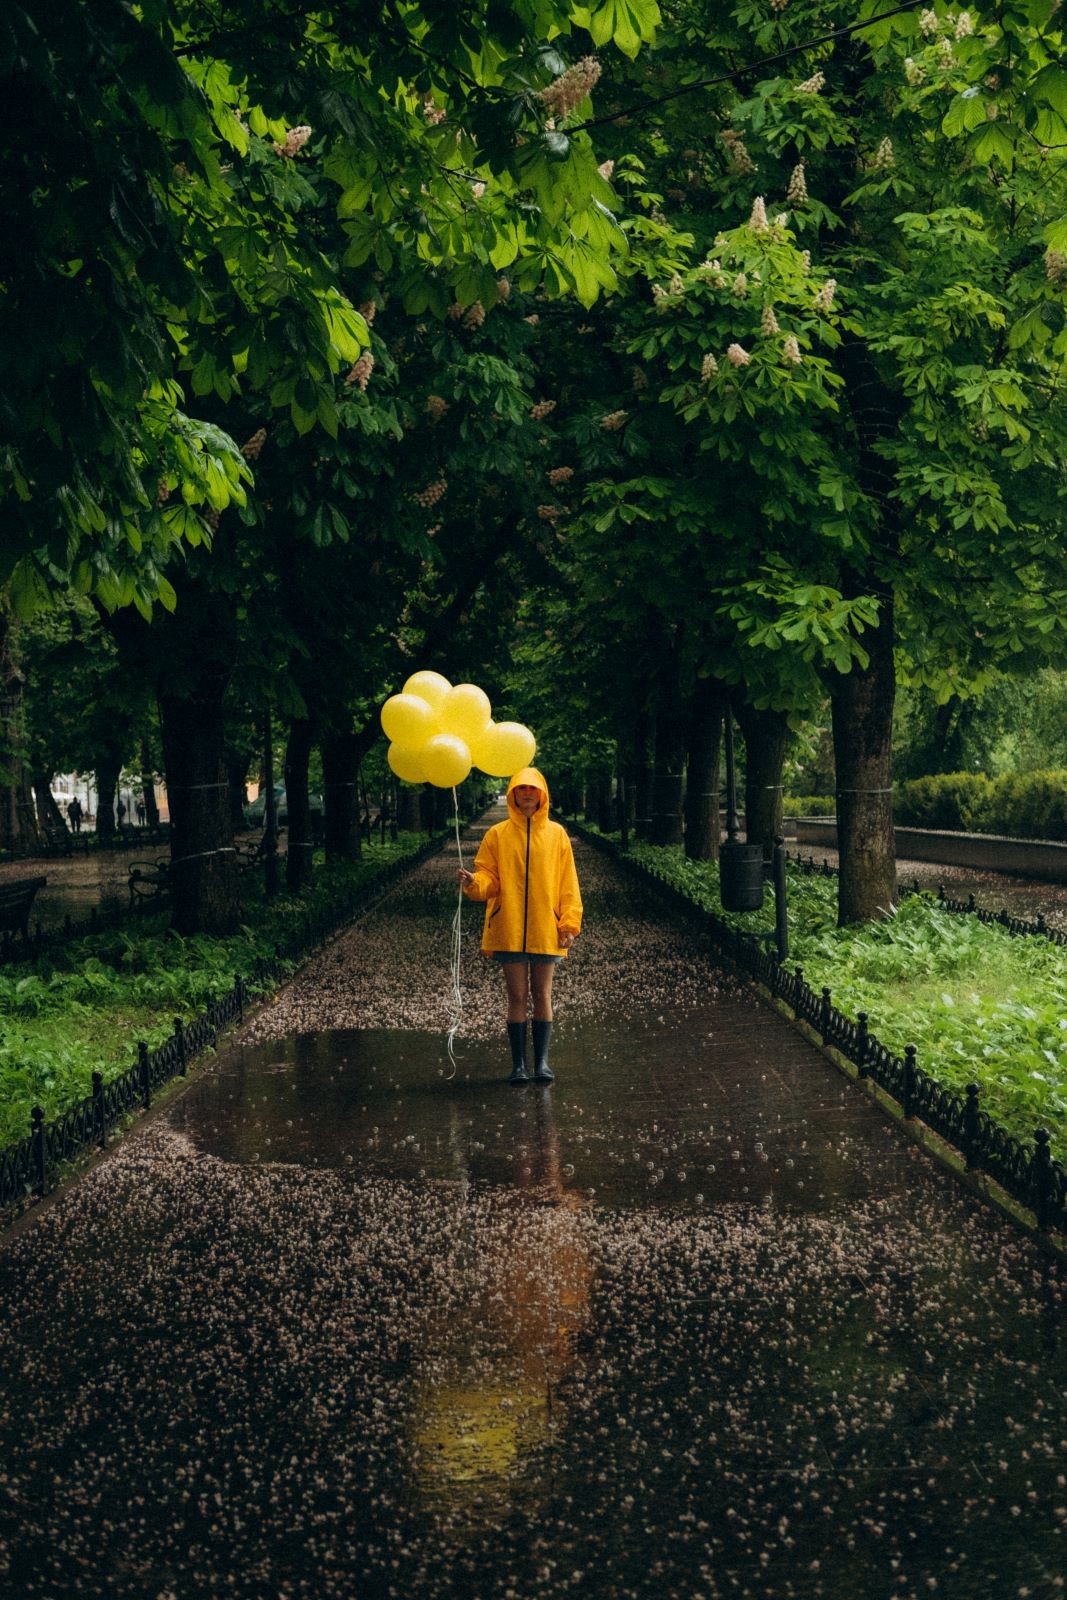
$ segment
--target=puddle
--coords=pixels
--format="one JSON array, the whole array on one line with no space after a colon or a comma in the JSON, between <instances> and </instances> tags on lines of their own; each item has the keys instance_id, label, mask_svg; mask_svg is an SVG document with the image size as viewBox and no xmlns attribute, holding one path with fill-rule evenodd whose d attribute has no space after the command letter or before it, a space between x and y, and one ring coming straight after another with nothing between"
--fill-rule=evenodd
<instances>
[{"instance_id":1,"label":"puddle","mask_svg":"<svg viewBox=\"0 0 1067 1600\"><path fill-rule=\"evenodd\" d=\"M340 1030L233 1049L174 1106L168 1120L203 1152L234 1163L289 1163L437 1183L508 1185L555 1200L567 1193L608 1205L710 1206L730 1201L814 1211L838 1200L901 1191L916 1161L910 1148L850 1086L827 1072L785 1028L773 1047L754 1048L749 1011L736 1004L737 1017L724 1021L722 1005L679 1026L557 1025L552 1058L558 1081L550 1087L509 1085L504 1050L481 1042L460 1045L458 1074L452 1080L440 1036L387 1030Z\"/></svg>"}]
</instances>

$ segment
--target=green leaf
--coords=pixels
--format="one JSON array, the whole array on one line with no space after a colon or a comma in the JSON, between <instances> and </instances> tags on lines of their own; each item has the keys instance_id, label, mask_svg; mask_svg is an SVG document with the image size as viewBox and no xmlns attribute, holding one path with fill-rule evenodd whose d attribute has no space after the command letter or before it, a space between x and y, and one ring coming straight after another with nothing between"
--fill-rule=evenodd
<instances>
[{"instance_id":1,"label":"green leaf","mask_svg":"<svg viewBox=\"0 0 1067 1600\"><path fill-rule=\"evenodd\" d=\"M970 88L954 98L942 120L942 130L948 137L954 137L977 128L985 121L986 114L984 101L976 88Z\"/></svg>"},{"instance_id":2,"label":"green leaf","mask_svg":"<svg viewBox=\"0 0 1067 1600\"><path fill-rule=\"evenodd\" d=\"M1009 166L1014 158L1015 151L1012 142L998 122L992 122L987 124L978 133L972 136L971 149L976 160L987 163L995 160L1005 166Z\"/></svg>"}]
</instances>

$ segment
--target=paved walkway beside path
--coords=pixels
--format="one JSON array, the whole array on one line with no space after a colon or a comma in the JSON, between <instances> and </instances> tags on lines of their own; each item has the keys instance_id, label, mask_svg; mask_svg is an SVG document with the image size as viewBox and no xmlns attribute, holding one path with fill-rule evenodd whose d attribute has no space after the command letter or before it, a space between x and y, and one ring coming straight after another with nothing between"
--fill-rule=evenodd
<instances>
[{"instance_id":1,"label":"paved walkway beside path","mask_svg":"<svg viewBox=\"0 0 1067 1600\"><path fill-rule=\"evenodd\" d=\"M476 952L479 911L464 911L464 1024L454 1079L444 1050L454 856L435 856L315 959L176 1100L0 1250L0 1365L7 1382L0 1427L0 1586L21 1597L126 1600L391 1600L513 1600L570 1595L630 1600L1061 1597L1067 1568L1067 1351L1062 1278L1029 1242L942 1175L778 1016L714 968L604 860L578 845L588 928L558 979L554 1088L509 1088L499 975Z\"/></svg>"}]
</instances>

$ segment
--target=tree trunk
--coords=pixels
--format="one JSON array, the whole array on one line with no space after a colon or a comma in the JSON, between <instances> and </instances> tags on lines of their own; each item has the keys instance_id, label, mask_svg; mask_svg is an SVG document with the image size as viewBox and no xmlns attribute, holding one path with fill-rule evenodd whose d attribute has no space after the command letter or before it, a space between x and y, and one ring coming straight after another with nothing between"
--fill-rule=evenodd
<instances>
[{"instance_id":1,"label":"tree trunk","mask_svg":"<svg viewBox=\"0 0 1067 1600\"><path fill-rule=\"evenodd\" d=\"M115 807L116 796L121 770L121 763L108 759L102 759L96 767L95 776L97 795L96 832L99 842L106 845L114 839L117 831Z\"/></svg>"},{"instance_id":2,"label":"tree trunk","mask_svg":"<svg viewBox=\"0 0 1067 1600\"><path fill-rule=\"evenodd\" d=\"M142 791L146 815L146 825L153 830L158 828L160 819L155 794L155 765L146 739L141 745L140 750Z\"/></svg>"},{"instance_id":3,"label":"tree trunk","mask_svg":"<svg viewBox=\"0 0 1067 1600\"><path fill-rule=\"evenodd\" d=\"M602 773L597 779L595 789L596 819L598 827L602 833L608 833L613 830L615 823L612 790L612 776L610 770Z\"/></svg>"},{"instance_id":4,"label":"tree trunk","mask_svg":"<svg viewBox=\"0 0 1067 1600\"><path fill-rule=\"evenodd\" d=\"M244 809L247 803L246 781L249 762L248 757L228 748L226 758L231 826L234 832L240 832L245 828Z\"/></svg>"},{"instance_id":5,"label":"tree trunk","mask_svg":"<svg viewBox=\"0 0 1067 1600\"><path fill-rule=\"evenodd\" d=\"M690 702L684 841L686 857L693 860L717 860L722 830L719 801L720 761L724 698L721 686L714 678L697 680Z\"/></svg>"},{"instance_id":6,"label":"tree trunk","mask_svg":"<svg viewBox=\"0 0 1067 1600\"><path fill-rule=\"evenodd\" d=\"M49 775L43 771L37 771L31 776L36 806L38 825L41 834L47 834L48 829L66 831L66 822L51 792Z\"/></svg>"},{"instance_id":7,"label":"tree trunk","mask_svg":"<svg viewBox=\"0 0 1067 1600\"><path fill-rule=\"evenodd\" d=\"M263 715L261 759L262 789L265 799L263 818L264 886L265 895L268 901L277 895L279 887L280 858L278 851L279 837L276 788L274 778L274 755L273 710L268 702Z\"/></svg>"},{"instance_id":8,"label":"tree trunk","mask_svg":"<svg viewBox=\"0 0 1067 1600\"><path fill-rule=\"evenodd\" d=\"M422 831L422 813L423 793L420 788L406 784L401 786L398 798L398 826L401 831L416 833Z\"/></svg>"},{"instance_id":9,"label":"tree trunk","mask_svg":"<svg viewBox=\"0 0 1067 1600\"><path fill-rule=\"evenodd\" d=\"M735 710L744 737L746 750L745 788L746 838L748 843L761 845L765 861L771 861L776 837L781 836L783 825L782 772L789 739L789 730L785 714L771 710L758 710L741 703Z\"/></svg>"},{"instance_id":10,"label":"tree trunk","mask_svg":"<svg viewBox=\"0 0 1067 1600\"><path fill-rule=\"evenodd\" d=\"M350 730L324 738L321 748L323 766L325 814L324 820L326 857L328 862L359 859L361 852L361 839L358 797L359 749L355 735Z\"/></svg>"},{"instance_id":11,"label":"tree trunk","mask_svg":"<svg viewBox=\"0 0 1067 1600\"><path fill-rule=\"evenodd\" d=\"M832 716L837 788L837 824L839 859L838 923L842 926L886 916L896 897L896 877L892 798L892 732L895 689L893 605L890 598L882 597L877 628L866 631L862 639L871 659L862 671L858 665L837 680L832 693Z\"/></svg>"},{"instance_id":12,"label":"tree trunk","mask_svg":"<svg viewBox=\"0 0 1067 1600\"><path fill-rule=\"evenodd\" d=\"M434 831L443 830L449 823L454 813L451 790L434 786L431 788L432 802L432 826Z\"/></svg>"},{"instance_id":13,"label":"tree trunk","mask_svg":"<svg viewBox=\"0 0 1067 1600\"><path fill-rule=\"evenodd\" d=\"M286 871L286 886L290 892L297 893L311 884L313 876L313 850L308 773L314 732L309 718L299 718L291 721L284 765L286 800L288 815L288 847Z\"/></svg>"},{"instance_id":14,"label":"tree trunk","mask_svg":"<svg viewBox=\"0 0 1067 1600\"><path fill-rule=\"evenodd\" d=\"M25 678L15 661L11 618L5 596L0 591L0 848L15 852L26 848L22 835L19 795L22 771L23 737L22 703Z\"/></svg>"},{"instance_id":15,"label":"tree trunk","mask_svg":"<svg viewBox=\"0 0 1067 1600\"><path fill-rule=\"evenodd\" d=\"M673 845L683 843L683 778L687 731L684 705L680 691L678 664L678 640L672 639L664 663L659 685L656 714L655 763L651 842L657 845Z\"/></svg>"},{"instance_id":16,"label":"tree trunk","mask_svg":"<svg viewBox=\"0 0 1067 1600\"><path fill-rule=\"evenodd\" d=\"M165 768L171 820L172 925L179 934L231 932L239 925L242 909L229 807L229 784L226 774L222 676L213 673L181 697L164 693L159 698Z\"/></svg>"},{"instance_id":17,"label":"tree trunk","mask_svg":"<svg viewBox=\"0 0 1067 1600\"><path fill-rule=\"evenodd\" d=\"M634 834L639 841L647 842L652 837L653 793L653 753L655 733L654 719L648 707L643 707L638 710L634 734Z\"/></svg>"}]
</instances>

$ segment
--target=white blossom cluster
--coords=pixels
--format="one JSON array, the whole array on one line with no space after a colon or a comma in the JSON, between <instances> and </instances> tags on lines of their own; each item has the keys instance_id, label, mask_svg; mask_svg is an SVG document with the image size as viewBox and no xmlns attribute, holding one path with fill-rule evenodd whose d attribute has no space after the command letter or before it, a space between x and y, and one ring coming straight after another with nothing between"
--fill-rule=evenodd
<instances>
[{"instance_id":1,"label":"white blossom cluster","mask_svg":"<svg viewBox=\"0 0 1067 1600\"><path fill-rule=\"evenodd\" d=\"M540 99L554 119L563 119L593 91L601 74L600 64L594 56L586 56L570 67L550 84L540 91Z\"/></svg>"},{"instance_id":2,"label":"white blossom cluster","mask_svg":"<svg viewBox=\"0 0 1067 1600\"><path fill-rule=\"evenodd\" d=\"M721 134L721 139L727 148L729 160L729 171L735 175L745 175L753 173L757 170L756 164L752 159L740 135L734 129L724 129Z\"/></svg>"},{"instance_id":3,"label":"white blossom cluster","mask_svg":"<svg viewBox=\"0 0 1067 1600\"><path fill-rule=\"evenodd\" d=\"M800 161L794 168L791 174L786 194L787 202L793 207L808 201L804 161Z\"/></svg>"},{"instance_id":4,"label":"white blossom cluster","mask_svg":"<svg viewBox=\"0 0 1067 1600\"><path fill-rule=\"evenodd\" d=\"M895 157L892 139L887 135L881 140L869 165L870 171L887 171L893 168L895 164Z\"/></svg>"},{"instance_id":5,"label":"white blossom cluster","mask_svg":"<svg viewBox=\"0 0 1067 1600\"><path fill-rule=\"evenodd\" d=\"M828 278L819 290L814 299L814 310L826 313L832 309L837 283L834 278Z\"/></svg>"},{"instance_id":6,"label":"white blossom cluster","mask_svg":"<svg viewBox=\"0 0 1067 1600\"><path fill-rule=\"evenodd\" d=\"M358 385L361 392L366 392L367 387L374 368L374 355L368 350L364 350L350 369L345 380L347 386Z\"/></svg>"},{"instance_id":7,"label":"white blossom cluster","mask_svg":"<svg viewBox=\"0 0 1067 1600\"><path fill-rule=\"evenodd\" d=\"M420 491L413 493L412 499L425 509L437 504L443 497L447 491L448 485L446 478L442 476L430 483Z\"/></svg>"},{"instance_id":8,"label":"white blossom cluster","mask_svg":"<svg viewBox=\"0 0 1067 1600\"><path fill-rule=\"evenodd\" d=\"M299 151L311 136L312 130L310 126L302 125L287 130L284 143L275 143L273 147L276 155L288 159L294 158Z\"/></svg>"}]
</instances>

